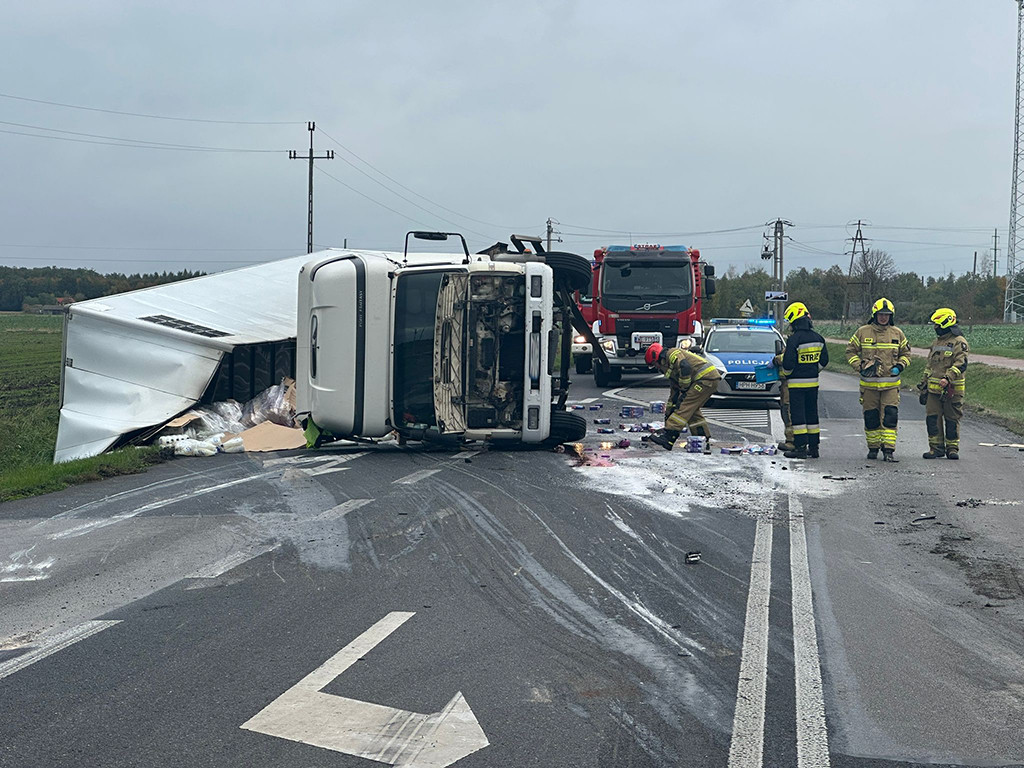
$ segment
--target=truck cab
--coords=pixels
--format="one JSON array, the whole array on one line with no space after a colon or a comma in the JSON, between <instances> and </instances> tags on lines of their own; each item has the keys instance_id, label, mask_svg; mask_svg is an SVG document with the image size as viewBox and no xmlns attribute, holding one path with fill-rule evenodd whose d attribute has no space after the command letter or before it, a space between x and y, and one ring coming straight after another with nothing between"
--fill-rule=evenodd
<instances>
[{"instance_id":1,"label":"truck cab","mask_svg":"<svg viewBox=\"0 0 1024 768\"><path fill-rule=\"evenodd\" d=\"M556 303L555 270L539 256L469 254L463 238L463 253L408 253L408 234L405 253L340 249L322 254L304 266L299 274L297 345L297 411L323 432L338 438L379 438L396 431L400 439L451 442L477 440L542 444L582 439L586 429L582 419L553 405L552 367L557 340L552 317ZM442 240L450 233L408 233L421 239Z\"/></svg>"}]
</instances>

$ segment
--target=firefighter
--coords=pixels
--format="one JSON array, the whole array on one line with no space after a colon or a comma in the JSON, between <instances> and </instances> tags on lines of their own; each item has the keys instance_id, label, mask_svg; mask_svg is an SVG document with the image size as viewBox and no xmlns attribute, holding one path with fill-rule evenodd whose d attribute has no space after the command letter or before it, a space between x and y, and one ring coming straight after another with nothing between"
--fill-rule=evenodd
<instances>
[{"instance_id":1,"label":"firefighter","mask_svg":"<svg viewBox=\"0 0 1024 768\"><path fill-rule=\"evenodd\" d=\"M820 369L828 365L828 353L824 338L813 330L811 316L807 306L800 302L794 302L785 309L784 316L793 330L786 344L781 372L790 391L790 415L794 436L795 448L784 453L787 458L819 458L820 431L818 413L818 377Z\"/></svg>"},{"instance_id":2,"label":"firefighter","mask_svg":"<svg viewBox=\"0 0 1024 768\"><path fill-rule=\"evenodd\" d=\"M926 423L929 449L922 457L928 459L945 457L952 460L959 460L959 424L963 414L963 403L965 395L965 374L968 362L969 346L958 326L955 311L949 308L939 308L930 317L937 337L931 346L923 381L918 385L921 403L926 406Z\"/></svg>"},{"instance_id":3,"label":"firefighter","mask_svg":"<svg viewBox=\"0 0 1024 768\"><path fill-rule=\"evenodd\" d=\"M885 461L896 462L894 454L897 436L900 375L910 363L910 347L903 332L893 325L894 305L886 298L880 298L873 304L871 322L860 327L850 339L846 349L847 361L854 370L860 372L860 401L862 405L865 433L868 449L867 459L877 459L880 448Z\"/></svg>"},{"instance_id":4,"label":"firefighter","mask_svg":"<svg viewBox=\"0 0 1024 768\"><path fill-rule=\"evenodd\" d=\"M670 382L671 394L666 406L665 427L649 436L649 441L670 450L683 430L688 428L690 435L705 437L705 453L710 453L710 433L708 425L700 409L714 393L721 378L715 366L706 359L693 352L676 348L665 350L661 344L656 343L647 348L645 358L647 365L663 373Z\"/></svg>"},{"instance_id":5,"label":"firefighter","mask_svg":"<svg viewBox=\"0 0 1024 768\"><path fill-rule=\"evenodd\" d=\"M791 416L790 392L786 377L783 372L783 355L779 354L773 358L771 364L778 369L780 386L780 414L784 424L784 430L785 436L784 441L778 444L778 450L785 452L796 450L794 429Z\"/></svg>"}]
</instances>

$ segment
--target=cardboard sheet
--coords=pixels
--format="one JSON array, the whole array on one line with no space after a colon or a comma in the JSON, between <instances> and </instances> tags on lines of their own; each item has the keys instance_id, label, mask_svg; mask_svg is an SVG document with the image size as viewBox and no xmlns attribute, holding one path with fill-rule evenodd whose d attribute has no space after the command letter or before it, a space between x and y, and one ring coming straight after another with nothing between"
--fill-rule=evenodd
<instances>
[{"instance_id":1,"label":"cardboard sheet","mask_svg":"<svg viewBox=\"0 0 1024 768\"><path fill-rule=\"evenodd\" d=\"M281 426L268 421L246 430L239 435L242 439L246 452L264 452L305 448L306 440L303 430Z\"/></svg>"}]
</instances>

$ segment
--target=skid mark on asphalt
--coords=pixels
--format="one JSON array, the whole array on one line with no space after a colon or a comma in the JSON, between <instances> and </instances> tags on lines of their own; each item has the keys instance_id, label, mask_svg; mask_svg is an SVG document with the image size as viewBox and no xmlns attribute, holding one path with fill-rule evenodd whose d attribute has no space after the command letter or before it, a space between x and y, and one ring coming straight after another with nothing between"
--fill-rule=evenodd
<instances>
[{"instance_id":1,"label":"skid mark on asphalt","mask_svg":"<svg viewBox=\"0 0 1024 768\"><path fill-rule=\"evenodd\" d=\"M502 519L467 493L449 483L440 483L441 491L469 523L479 530L490 554L502 561L502 570L518 577L510 583L523 590L527 598L566 631L597 646L625 656L650 671L661 686L658 711L670 727L678 727L678 713L680 708L714 730L727 730L729 714L722 701L701 681L714 679L717 669L713 659L703 646L599 575L569 548L530 506L495 484L475 476L476 481L487 485L538 524L564 554L569 562L610 595L644 626L656 634L659 641L651 640L645 633L629 628L618 616L610 616L583 597L569 584L540 563L526 546L509 531ZM462 559L463 563L486 562L486 554ZM680 655L688 657L682 664Z\"/></svg>"}]
</instances>

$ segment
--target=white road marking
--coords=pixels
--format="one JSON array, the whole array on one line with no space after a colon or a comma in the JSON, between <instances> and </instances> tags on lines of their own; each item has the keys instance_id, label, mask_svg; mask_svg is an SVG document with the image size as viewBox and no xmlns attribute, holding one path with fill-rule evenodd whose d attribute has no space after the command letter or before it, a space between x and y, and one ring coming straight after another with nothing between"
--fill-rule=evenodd
<instances>
[{"instance_id":1,"label":"white road marking","mask_svg":"<svg viewBox=\"0 0 1024 768\"><path fill-rule=\"evenodd\" d=\"M791 548L792 611L794 646L796 707L796 739L798 768L830 768L830 760L819 653L818 649L802 505L794 493L789 494L789 524Z\"/></svg>"},{"instance_id":2,"label":"white road marking","mask_svg":"<svg viewBox=\"0 0 1024 768\"><path fill-rule=\"evenodd\" d=\"M87 534L94 530L118 523L144 513L165 507L176 503L220 490L267 477L276 472L270 471L226 482L218 485L191 491L177 496L147 504L132 511L119 514L112 517L96 519L80 525L52 534L47 538L56 539L75 537Z\"/></svg>"},{"instance_id":3,"label":"white road marking","mask_svg":"<svg viewBox=\"0 0 1024 768\"><path fill-rule=\"evenodd\" d=\"M249 561L279 548L280 543L274 543L244 550L224 558L199 570L187 578L200 579L214 579L235 568Z\"/></svg>"},{"instance_id":4,"label":"white road marking","mask_svg":"<svg viewBox=\"0 0 1024 768\"><path fill-rule=\"evenodd\" d=\"M361 658L413 616L413 612L391 612L254 716L239 727L244 729L406 768L443 768L487 746L489 742L462 694L458 692L440 712L425 715L358 700L322 693L322 689Z\"/></svg>"},{"instance_id":5,"label":"white road marking","mask_svg":"<svg viewBox=\"0 0 1024 768\"><path fill-rule=\"evenodd\" d=\"M577 400L578 404L588 404L596 401L598 399L595 397L588 397L590 398L585 398L578 401Z\"/></svg>"},{"instance_id":6,"label":"white road marking","mask_svg":"<svg viewBox=\"0 0 1024 768\"><path fill-rule=\"evenodd\" d=\"M327 521L340 518L346 515L350 512L372 502L372 499L364 499L350 499L320 514L314 519L318 521Z\"/></svg>"},{"instance_id":7,"label":"white road marking","mask_svg":"<svg viewBox=\"0 0 1024 768\"><path fill-rule=\"evenodd\" d=\"M20 656L0 664L0 680L23 669L38 661L58 652L86 638L120 622L116 620L109 621L90 621L44 640L42 644L36 647Z\"/></svg>"},{"instance_id":8,"label":"white road marking","mask_svg":"<svg viewBox=\"0 0 1024 768\"><path fill-rule=\"evenodd\" d=\"M333 454L310 456L303 456L287 457L265 461L262 466L266 467L283 465L309 464L322 462L326 465L335 466L359 458L368 454L368 451L361 451L355 453L338 455Z\"/></svg>"},{"instance_id":9,"label":"white road marking","mask_svg":"<svg viewBox=\"0 0 1024 768\"><path fill-rule=\"evenodd\" d=\"M783 442L785 435L785 425L780 410L771 409L768 411L772 438L777 442Z\"/></svg>"},{"instance_id":10,"label":"white road marking","mask_svg":"<svg viewBox=\"0 0 1024 768\"><path fill-rule=\"evenodd\" d=\"M413 473L400 479L394 481L395 484L412 484L431 476L441 471L441 469L425 469Z\"/></svg>"},{"instance_id":11,"label":"white road marking","mask_svg":"<svg viewBox=\"0 0 1024 768\"><path fill-rule=\"evenodd\" d=\"M747 605L746 617L730 751L728 764L729 768L761 768L763 756L766 694L770 589L771 577L772 524L765 517L759 517L757 521Z\"/></svg>"},{"instance_id":12,"label":"white road marking","mask_svg":"<svg viewBox=\"0 0 1024 768\"><path fill-rule=\"evenodd\" d=\"M308 477L312 477L344 471L348 470L348 467L326 466L324 467L312 469L308 468L304 468L300 470L302 473Z\"/></svg>"}]
</instances>

